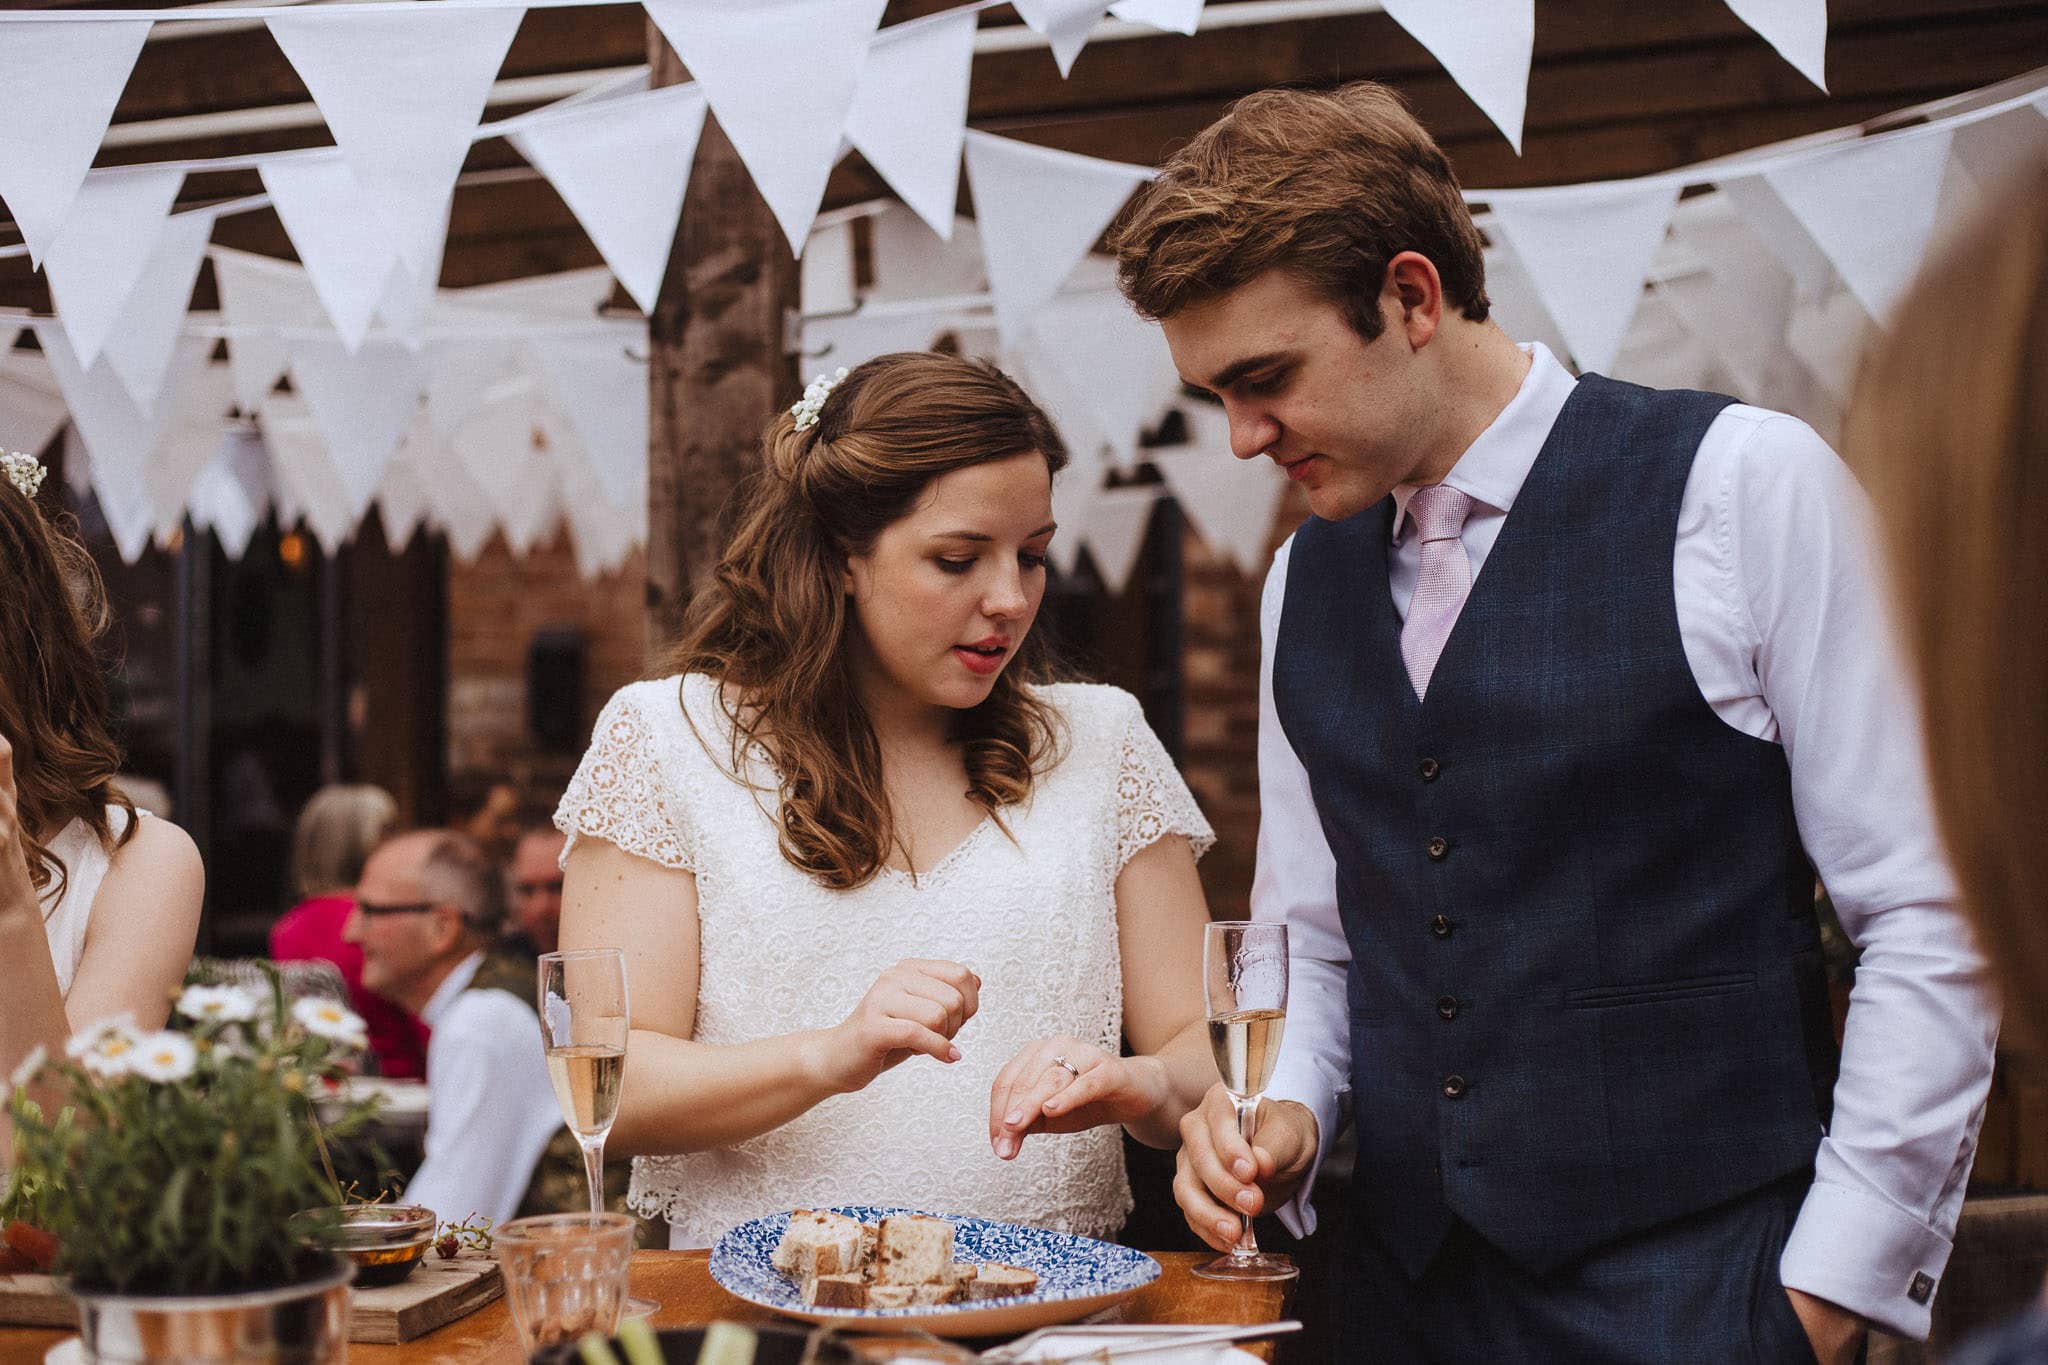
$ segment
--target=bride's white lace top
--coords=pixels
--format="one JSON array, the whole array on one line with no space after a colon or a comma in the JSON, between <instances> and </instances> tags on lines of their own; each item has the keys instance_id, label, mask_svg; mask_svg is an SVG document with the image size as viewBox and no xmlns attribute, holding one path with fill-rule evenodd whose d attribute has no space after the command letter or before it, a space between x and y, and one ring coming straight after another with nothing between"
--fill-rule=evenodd
<instances>
[{"instance_id":1,"label":"bride's white lace top","mask_svg":"<svg viewBox=\"0 0 2048 1365\"><path fill-rule=\"evenodd\" d=\"M1104 1236L1118 1228L1131 1208L1118 1129L1027 1139L1017 1159L999 1162L987 1141L989 1091L996 1072L1030 1041L1065 1032L1115 1052L1123 1023L1114 881L1132 854L1170 832L1188 836L1199 856L1214 841L1210 828L1132 696L1109 686L1062 684L1041 689L1067 723L1063 761L1038 778L1028 804L1003 811L1011 837L986 819L958 847L915 877L890 868L854 891L828 890L785 861L777 848L772 769L758 747L745 757L759 793L729 775L730 728L710 679L690 675L626 686L609 701L555 819L571 839L593 836L662 865L694 872L699 899L701 971L694 1038L726 1045L840 1023L882 971L908 956L961 961L981 976L980 1011L955 1038L964 1058L949 1066L915 1056L856 1093L830 1098L780 1128L727 1149L634 1160L630 1202L639 1212L669 1219L674 1247L706 1246L733 1224L792 1207L850 1203L910 1206Z\"/></svg>"}]
</instances>

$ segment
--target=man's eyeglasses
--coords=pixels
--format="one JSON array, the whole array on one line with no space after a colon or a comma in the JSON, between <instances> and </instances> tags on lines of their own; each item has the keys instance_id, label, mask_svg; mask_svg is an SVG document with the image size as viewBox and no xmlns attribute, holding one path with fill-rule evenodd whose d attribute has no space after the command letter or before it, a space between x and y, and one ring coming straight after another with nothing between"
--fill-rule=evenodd
<instances>
[{"instance_id":1,"label":"man's eyeglasses","mask_svg":"<svg viewBox=\"0 0 2048 1365\"><path fill-rule=\"evenodd\" d=\"M543 894L560 894L564 883L560 877L551 880L533 881L519 881L514 884L515 893L520 899Z\"/></svg>"},{"instance_id":2,"label":"man's eyeglasses","mask_svg":"<svg viewBox=\"0 0 2048 1365\"><path fill-rule=\"evenodd\" d=\"M367 917L407 914L425 913L439 908L439 903L424 902L412 903L380 903L362 899L357 899L356 910Z\"/></svg>"}]
</instances>

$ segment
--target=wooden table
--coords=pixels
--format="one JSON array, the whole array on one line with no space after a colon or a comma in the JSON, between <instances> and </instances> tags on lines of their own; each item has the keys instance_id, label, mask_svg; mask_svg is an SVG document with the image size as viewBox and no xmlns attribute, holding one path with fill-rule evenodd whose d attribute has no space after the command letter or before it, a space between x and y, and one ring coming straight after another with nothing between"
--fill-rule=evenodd
<instances>
[{"instance_id":1,"label":"wooden table","mask_svg":"<svg viewBox=\"0 0 2048 1365\"><path fill-rule=\"evenodd\" d=\"M1155 1253L1164 1270L1159 1279L1120 1306L1118 1320L1137 1323L1263 1323L1284 1317L1289 1285L1221 1283L1194 1278L1189 1269L1214 1253ZM788 1321L727 1293L709 1278L708 1251L654 1251L635 1252L631 1273L632 1292L661 1302L653 1321L657 1327L687 1326L721 1318L747 1322ZM516 1332L502 1298L466 1318L401 1346L352 1344L349 1350L350 1365L495 1365L522 1360ZM53 1330L0 1328L0 1365L40 1365L47 1348L70 1333ZM1255 1343L1247 1348L1271 1360L1271 1344Z\"/></svg>"}]
</instances>

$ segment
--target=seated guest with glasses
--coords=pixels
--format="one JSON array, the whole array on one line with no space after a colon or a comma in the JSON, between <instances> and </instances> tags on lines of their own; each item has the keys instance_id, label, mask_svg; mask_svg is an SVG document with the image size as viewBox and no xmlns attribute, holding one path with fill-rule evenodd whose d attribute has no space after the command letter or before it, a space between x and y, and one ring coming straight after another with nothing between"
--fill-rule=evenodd
<instances>
[{"instance_id":1,"label":"seated guest with glasses","mask_svg":"<svg viewBox=\"0 0 2048 1365\"><path fill-rule=\"evenodd\" d=\"M394 836L378 846L365 863L344 937L362 949L364 985L418 1015L431 1029L425 1064L430 1094L424 1161L405 1191L406 1201L425 1205L449 1221L479 1214L496 1222L540 1208L526 1202L560 1123L532 1009L533 973L486 953L503 918L502 881L475 842L453 831L415 831Z\"/></svg>"}]
</instances>

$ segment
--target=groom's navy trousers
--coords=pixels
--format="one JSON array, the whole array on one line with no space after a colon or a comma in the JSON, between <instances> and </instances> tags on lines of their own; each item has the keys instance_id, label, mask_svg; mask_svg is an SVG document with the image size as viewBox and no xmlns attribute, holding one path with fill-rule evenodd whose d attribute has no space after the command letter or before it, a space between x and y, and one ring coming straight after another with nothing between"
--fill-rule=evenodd
<instances>
[{"instance_id":1,"label":"groom's navy trousers","mask_svg":"<svg viewBox=\"0 0 2048 1365\"><path fill-rule=\"evenodd\" d=\"M1349 1232L1351 1360L1376 1360L1401 1339L1430 1360L1779 1360L1791 1315L1776 1287L1776 1257L1822 1136L1835 1062L1809 864L1799 840L1784 749L1728 727L1698 690L1680 633L1672 572L1680 506L1696 450L1726 397L1648 390L1587 375L1576 386L1537 456L1420 698L1409 683L1388 582L1391 498L1344 522L1309 521L1295 535L1273 665L1275 710L1308 779L1336 869L1337 904L1347 940L1352 1114L1359 1152Z\"/></svg>"}]
</instances>

